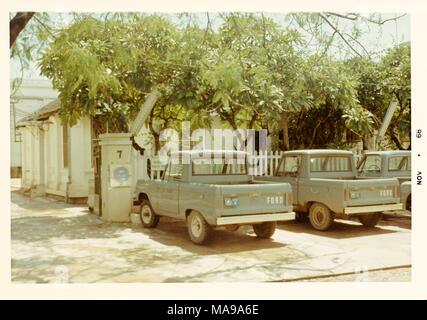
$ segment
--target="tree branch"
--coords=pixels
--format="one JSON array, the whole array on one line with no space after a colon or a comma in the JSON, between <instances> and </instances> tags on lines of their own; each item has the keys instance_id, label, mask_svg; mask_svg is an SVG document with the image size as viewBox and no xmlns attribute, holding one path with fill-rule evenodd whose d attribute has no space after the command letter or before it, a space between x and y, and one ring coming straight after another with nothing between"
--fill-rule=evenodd
<instances>
[{"instance_id":1,"label":"tree branch","mask_svg":"<svg viewBox=\"0 0 427 320\"><path fill-rule=\"evenodd\" d=\"M374 23L380 25L382 25L386 23L387 22L391 21L395 21L405 16L406 16L406 14L402 14L402 15L396 17L383 20L379 20L365 19L369 22Z\"/></svg>"},{"instance_id":2,"label":"tree branch","mask_svg":"<svg viewBox=\"0 0 427 320\"><path fill-rule=\"evenodd\" d=\"M347 40L344 36L329 20L329 19L322 14L320 14L320 17L334 30L347 45L352 51L360 57L362 57L362 55L355 49L353 47Z\"/></svg>"},{"instance_id":3,"label":"tree branch","mask_svg":"<svg viewBox=\"0 0 427 320\"><path fill-rule=\"evenodd\" d=\"M50 28L42 21L36 16L34 16L33 19L37 21L54 39L55 37L55 36Z\"/></svg>"},{"instance_id":4,"label":"tree branch","mask_svg":"<svg viewBox=\"0 0 427 320\"><path fill-rule=\"evenodd\" d=\"M349 34L347 33L343 33L346 35L359 45L368 56L369 56L369 53L363 45L355 38Z\"/></svg>"},{"instance_id":5,"label":"tree branch","mask_svg":"<svg viewBox=\"0 0 427 320\"><path fill-rule=\"evenodd\" d=\"M36 12L18 12L10 22L9 24L10 26L10 47L12 47L21 31L23 30L29 21L33 16Z\"/></svg>"},{"instance_id":6,"label":"tree branch","mask_svg":"<svg viewBox=\"0 0 427 320\"><path fill-rule=\"evenodd\" d=\"M326 12L324 13L328 16L335 16L340 18L344 18L345 19L354 21L358 19L360 16L359 14L353 13L342 14L331 12Z\"/></svg>"}]
</instances>

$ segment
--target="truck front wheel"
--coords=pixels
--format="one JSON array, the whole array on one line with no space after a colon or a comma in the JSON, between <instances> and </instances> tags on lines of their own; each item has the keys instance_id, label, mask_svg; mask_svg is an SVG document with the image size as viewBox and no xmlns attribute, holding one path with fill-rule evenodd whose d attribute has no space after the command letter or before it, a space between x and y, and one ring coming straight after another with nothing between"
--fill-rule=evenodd
<instances>
[{"instance_id":1,"label":"truck front wheel","mask_svg":"<svg viewBox=\"0 0 427 320\"><path fill-rule=\"evenodd\" d=\"M187 219L187 225L188 231L191 241L197 244L202 244L206 243L209 239L211 234L211 228L203 217L200 213L196 211L192 211Z\"/></svg>"},{"instance_id":2,"label":"truck front wheel","mask_svg":"<svg viewBox=\"0 0 427 320\"><path fill-rule=\"evenodd\" d=\"M359 220L364 226L369 227L375 227L381 219L382 217L382 213L376 212L377 213L372 213L365 215L359 216L358 218Z\"/></svg>"},{"instance_id":3,"label":"truck front wheel","mask_svg":"<svg viewBox=\"0 0 427 320\"><path fill-rule=\"evenodd\" d=\"M312 226L314 228L317 230L324 231L328 230L331 226L334 220L334 218L333 214L329 209L329 208L324 205L320 203L313 203L310 208L309 213L309 219Z\"/></svg>"},{"instance_id":4,"label":"truck front wheel","mask_svg":"<svg viewBox=\"0 0 427 320\"><path fill-rule=\"evenodd\" d=\"M274 221L272 222L266 222L258 224L254 224L253 227L253 229L257 237L262 238L271 238L275 231L276 227L276 222Z\"/></svg>"},{"instance_id":5,"label":"truck front wheel","mask_svg":"<svg viewBox=\"0 0 427 320\"><path fill-rule=\"evenodd\" d=\"M142 224L145 228L155 228L157 225L159 221L159 216L155 214L154 210L153 210L149 201L145 199L141 201L140 212L140 217Z\"/></svg>"}]
</instances>

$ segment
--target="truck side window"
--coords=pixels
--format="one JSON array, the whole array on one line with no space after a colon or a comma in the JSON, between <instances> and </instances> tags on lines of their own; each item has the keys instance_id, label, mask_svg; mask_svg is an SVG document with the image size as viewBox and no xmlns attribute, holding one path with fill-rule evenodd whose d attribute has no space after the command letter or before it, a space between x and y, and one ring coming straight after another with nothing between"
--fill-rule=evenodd
<instances>
[{"instance_id":1,"label":"truck side window","mask_svg":"<svg viewBox=\"0 0 427 320\"><path fill-rule=\"evenodd\" d=\"M170 178L177 179L181 179L182 177L183 166L180 162L180 164L176 164L170 163L167 168L165 173L165 177L166 179Z\"/></svg>"},{"instance_id":2,"label":"truck side window","mask_svg":"<svg viewBox=\"0 0 427 320\"><path fill-rule=\"evenodd\" d=\"M410 157L406 156L398 156L394 157L390 157L388 165L389 167L389 171L410 171L411 169L411 161Z\"/></svg>"},{"instance_id":3,"label":"truck side window","mask_svg":"<svg viewBox=\"0 0 427 320\"><path fill-rule=\"evenodd\" d=\"M332 155L334 156L312 156L310 159L310 172L348 172L352 170L351 157L347 156L338 156Z\"/></svg>"},{"instance_id":4,"label":"truck side window","mask_svg":"<svg viewBox=\"0 0 427 320\"><path fill-rule=\"evenodd\" d=\"M297 176L299 170L300 164L300 156L287 156L282 159L282 160L278 169L277 174L279 176L290 176L294 177Z\"/></svg>"}]
</instances>

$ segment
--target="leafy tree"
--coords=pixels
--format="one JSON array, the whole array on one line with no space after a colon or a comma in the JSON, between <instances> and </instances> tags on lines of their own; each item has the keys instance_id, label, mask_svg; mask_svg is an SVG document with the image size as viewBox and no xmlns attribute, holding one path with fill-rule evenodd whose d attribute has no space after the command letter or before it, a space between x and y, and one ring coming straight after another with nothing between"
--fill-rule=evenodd
<instances>
[{"instance_id":1,"label":"leafy tree","mask_svg":"<svg viewBox=\"0 0 427 320\"><path fill-rule=\"evenodd\" d=\"M361 106L366 110L370 112L372 116L372 128L376 130L380 129L383 119L392 100L398 101L398 107L391 121L389 128L386 133L386 136L396 148L403 149L403 145L402 141L410 141L410 96L411 92L410 83L410 47L406 44L389 49L386 54L381 60L377 61L365 58L357 58L346 61L359 81L357 89L357 96ZM368 136L365 135L364 140L365 148Z\"/></svg>"},{"instance_id":2,"label":"leafy tree","mask_svg":"<svg viewBox=\"0 0 427 320\"><path fill-rule=\"evenodd\" d=\"M55 88L60 92L61 106L60 114L64 121L74 124L80 117L101 115L110 131L126 131L128 123L138 111L149 92L157 90L160 96L147 122L158 150L160 146L159 135L161 129L172 127L178 129L180 121L189 120L194 128L209 125L212 115L217 115L232 128L267 128L271 133L282 129L282 148L322 147L332 143L339 146L362 139L366 147L367 139L380 124L384 111L393 97L399 101L399 108L388 134L397 147L408 132L410 105L410 62L409 50L402 47L391 49L381 61L374 60L369 53L357 54L358 28L348 34L338 27L338 19L355 20L368 18L357 15L346 14L344 18L331 13L289 15L303 28L310 26L319 41L319 52L308 51L308 43L297 29L283 26L262 14L241 14L231 13L220 15L222 22L218 29L213 29L208 13L206 26L201 26L191 15L179 17L187 19L185 24L174 24L167 16L131 14L88 16L78 16L74 23L56 32L52 42L45 51L40 61L42 73L52 80ZM354 46L352 59L340 60L328 53L337 36L342 47ZM329 34L323 31L329 27Z\"/></svg>"},{"instance_id":3,"label":"leafy tree","mask_svg":"<svg viewBox=\"0 0 427 320\"><path fill-rule=\"evenodd\" d=\"M386 95L391 95L398 103L398 108L391 121L388 131L390 138L398 149L404 149L402 140L410 141L410 129L411 89L411 71L410 50L410 46L406 44L390 48L381 62L381 66L383 74L383 81L381 82L384 91ZM408 147L410 149L410 143Z\"/></svg>"},{"instance_id":4,"label":"leafy tree","mask_svg":"<svg viewBox=\"0 0 427 320\"><path fill-rule=\"evenodd\" d=\"M298 33L294 30L283 28L271 19L267 18L263 15L259 16L252 14L233 14L223 15L223 22L218 30L216 44L203 60L203 67L201 71L201 84L199 90L200 96L204 97L209 112L214 112L234 130L241 127L252 129L267 128L267 124L279 114L295 107L304 96L299 87L300 79L296 76L300 58L294 48L295 44L301 40Z\"/></svg>"}]
</instances>

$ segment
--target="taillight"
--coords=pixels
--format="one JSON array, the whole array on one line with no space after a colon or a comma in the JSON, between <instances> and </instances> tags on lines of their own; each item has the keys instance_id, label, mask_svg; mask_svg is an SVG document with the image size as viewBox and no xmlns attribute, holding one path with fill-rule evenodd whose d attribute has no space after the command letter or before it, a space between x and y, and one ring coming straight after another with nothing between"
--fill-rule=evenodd
<instances>
[{"instance_id":1,"label":"taillight","mask_svg":"<svg viewBox=\"0 0 427 320\"><path fill-rule=\"evenodd\" d=\"M399 186L395 186L395 192L394 193L395 197L400 197L400 187Z\"/></svg>"},{"instance_id":2,"label":"taillight","mask_svg":"<svg viewBox=\"0 0 427 320\"><path fill-rule=\"evenodd\" d=\"M347 201L349 200L349 193L348 189L344 189L344 200Z\"/></svg>"}]
</instances>

